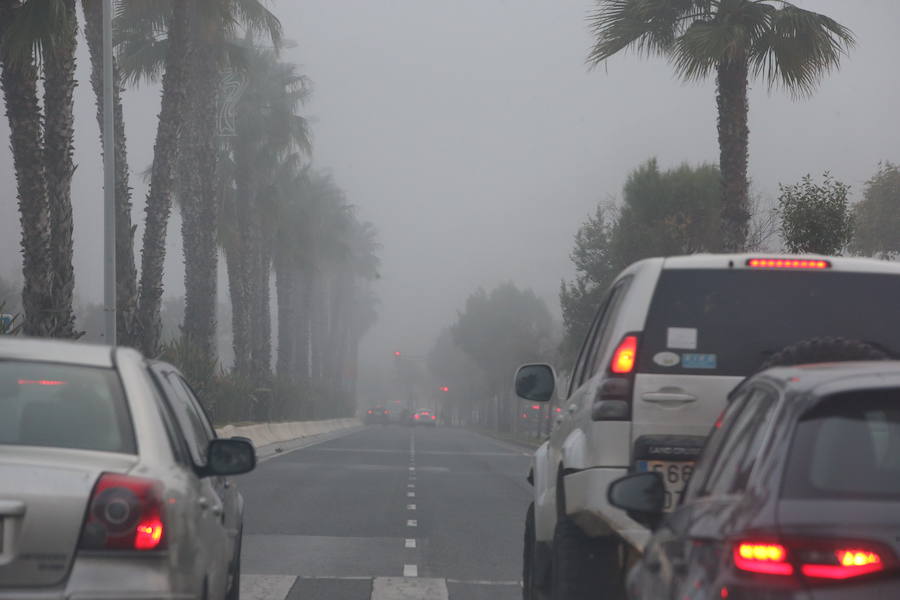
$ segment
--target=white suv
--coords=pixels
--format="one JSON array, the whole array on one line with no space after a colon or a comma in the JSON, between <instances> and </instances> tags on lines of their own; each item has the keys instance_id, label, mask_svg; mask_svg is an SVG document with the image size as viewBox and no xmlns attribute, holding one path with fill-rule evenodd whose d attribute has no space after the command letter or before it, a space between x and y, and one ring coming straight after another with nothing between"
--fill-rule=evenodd
<instances>
[{"instance_id":1,"label":"white suv","mask_svg":"<svg viewBox=\"0 0 900 600\"><path fill-rule=\"evenodd\" d=\"M608 484L631 471L658 470L665 476L668 508L676 505L692 472L693 462L732 389L778 352L797 343L831 336L859 341L853 343L876 354L900 357L900 330L894 321L900 292L900 264L877 260L810 256L696 255L681 257L647 259L630 266L618 276L601 303L576 363L563 401L548 439L535 453L529 479L534 487L534 502L526 516L524 582L526 599L569 600L619 596L625 562L642 550L650 531L607 502ZM527 401L551 401L557 384L550 365L525 365L516 375L516 394Z\"/></svg>"}]
</instances>

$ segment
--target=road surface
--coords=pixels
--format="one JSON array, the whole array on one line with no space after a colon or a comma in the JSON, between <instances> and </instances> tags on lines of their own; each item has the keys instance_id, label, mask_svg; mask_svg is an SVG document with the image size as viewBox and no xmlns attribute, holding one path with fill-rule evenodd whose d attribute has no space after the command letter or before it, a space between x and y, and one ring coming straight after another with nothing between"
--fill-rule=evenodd
<instances>
[{"instance_id":1,"label":"road surface","mask_svg":"<svg viewBox=\"0 0 900 600\"><path fill-rule=\"evenodd\" d=\"M393 425L367 427L328 441L272 457L239 481L246 502L242 560L242 600L511 600L521 598L520 579L523 519L532 490L525 480L530 454L526 449L502 443L459 428L420 429Z\"/></svg>"}]
</instances>

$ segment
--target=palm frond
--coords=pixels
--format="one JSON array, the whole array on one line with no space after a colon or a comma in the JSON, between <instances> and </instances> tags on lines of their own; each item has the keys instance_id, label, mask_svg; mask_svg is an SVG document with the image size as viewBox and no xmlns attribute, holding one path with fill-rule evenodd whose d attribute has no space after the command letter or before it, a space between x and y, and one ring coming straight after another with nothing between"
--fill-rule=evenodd
<instances>
[{"instance_id":1,"label":"palm frond","mask_svg":"<svg viewBox=\"0 0 900 600\"><path fill-rule=\"evenodd\" d=\"M781 2L782 7L771 12L767 30L755 40L750 53L751 66L755 75L764 78L771 88L782 87L794 97L807 97L812 94L824 75L838 67L842 58L856 45L855 37L849 29L827 16L800 8L787 2Z\"/></svg>"},{"instance_id":2,"label":"palm frond","mask_svg":"<svg viewBox=\"0 0 900 600\"><path fill-rule=\"evenodd\" d=\"M74 9L74 2L62 1L30 0L21 3L11 9L11 24L7 28L0 49L6 62L13 65L27 63L34 61L40 62L42 55L47 47L52 47L62 42L66 32L77 26L77 18Z\"/></svg>"}]
</instances>

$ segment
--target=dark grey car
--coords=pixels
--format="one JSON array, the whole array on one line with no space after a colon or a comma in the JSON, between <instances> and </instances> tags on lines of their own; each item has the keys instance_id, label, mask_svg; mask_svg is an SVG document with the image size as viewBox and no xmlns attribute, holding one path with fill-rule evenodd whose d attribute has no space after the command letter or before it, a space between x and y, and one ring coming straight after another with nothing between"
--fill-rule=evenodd
<instances>
[{"instance_id":1,"label":"dark grey car","mask_svg":"<svg viewBox=\"0 0 900 600\"><path fill-rule=\"evenodd\" d=\"M147 361L135 350L63 342L0 338L0 600L83 598L208 599L236 598L238 593L242 500L234 483L225 477L252 469L255 463L254 449L248 441L219 439L182 375L169 364Z\"/></svg>"},{"instance_id":2,"label":"dark grey car","mask_svg":"<svg viewBox=\"0 0 900 600\"><path fill-rule=\"evenodd\" d=\"M628 588L631 599L799 599L812 600L900 598L900 362L877 362L822 365L772 369L751 378L736 390L706 445L681 506L663 518L662 506L664 489L659 473L634 473L609 485L610 501L656 529L629 577Z\"/></svg>"}]
</instances>

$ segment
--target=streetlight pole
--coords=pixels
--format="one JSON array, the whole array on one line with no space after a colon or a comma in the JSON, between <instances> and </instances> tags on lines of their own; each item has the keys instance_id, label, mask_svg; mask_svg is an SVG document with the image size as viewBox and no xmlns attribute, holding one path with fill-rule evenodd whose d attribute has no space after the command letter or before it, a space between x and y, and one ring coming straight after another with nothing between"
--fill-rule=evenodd
<instances>
[{"instance_id":1,"label":"streetlight pole","mask_svg":"<svg viewBox=\"0 0 900 600\"><path fill-rule=\"evenodd\" d=\"M112 8L112 0L103 0L103 124L104 216L104 293L105 339L107 344L116 345L116 215L115 196L115 131L113 95Z\"/></svg>"}]
</instances>

